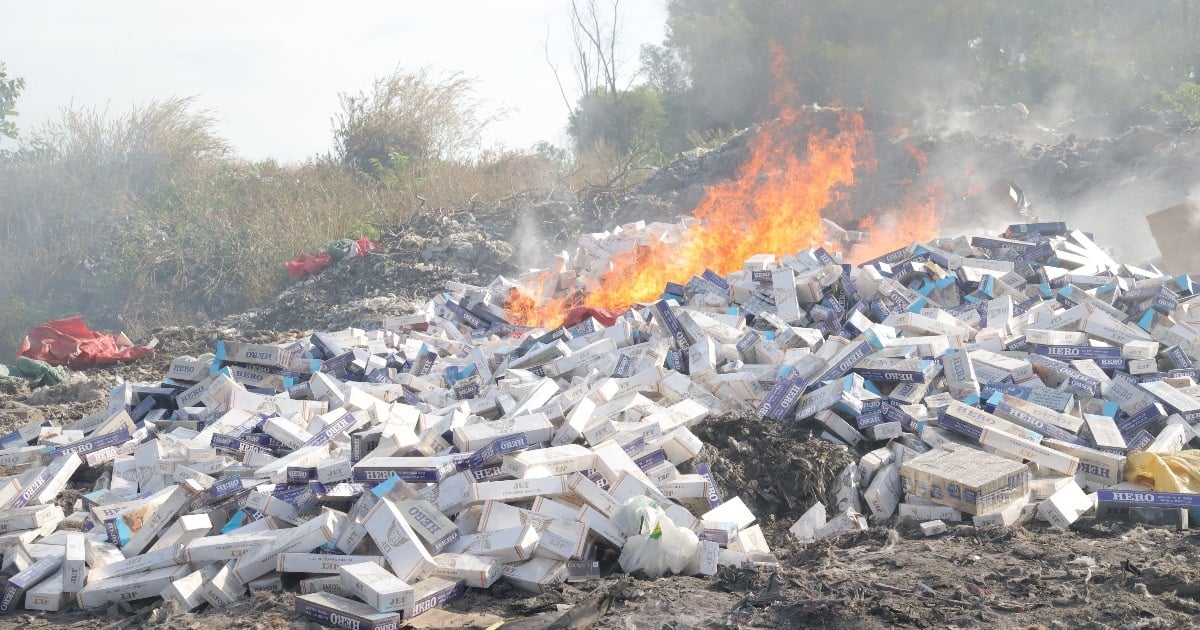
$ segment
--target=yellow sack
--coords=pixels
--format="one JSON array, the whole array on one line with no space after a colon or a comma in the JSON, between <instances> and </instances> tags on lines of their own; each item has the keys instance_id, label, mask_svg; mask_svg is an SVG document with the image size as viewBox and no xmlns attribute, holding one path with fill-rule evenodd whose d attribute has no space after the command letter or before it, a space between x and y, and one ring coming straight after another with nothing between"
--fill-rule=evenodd
<instances>
[{"instance_id":1,"label":"yellow sack","mask_svg":"<svg viewBox=\"0 0 1200 630\"><path fill-rule=\"evenodd\" d=\"M1184 493L1200 493L1200 450L1186 450L1177 452L1163 453L1153 453L1142 451L1132 451L1127 456L1125 475L1128 481L1150 486L1156 491Z\"/></svg>"}]
</instances>

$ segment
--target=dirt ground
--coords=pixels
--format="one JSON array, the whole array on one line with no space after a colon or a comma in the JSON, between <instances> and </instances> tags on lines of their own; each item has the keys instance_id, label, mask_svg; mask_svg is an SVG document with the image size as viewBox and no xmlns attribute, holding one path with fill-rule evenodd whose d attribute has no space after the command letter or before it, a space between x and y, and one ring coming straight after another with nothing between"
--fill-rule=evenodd
<instances>
[{"instance_id":1,"label":"dirt ground","mask_svg":"<svg viewBox=\"0 0 1200 630\"><path fill-rule=\"evenodd\" d=\"M708 445L699 458L710 464L725 497L740 496L756 514L779 562L778 566L722 570L712 578L676 576L653 580L621 575L612 549L601 559L610 575L594 582L561 585L537 596L517 591L502 581L487 591L471 590L466 597L415 619L411 627L536 629L566 627L677 629L719 627L881 628L886 627L1076 628L1080 627L1173 628L1188 626L1200 612L1200 561L1193 532L1083 519L1064 533L1039 523L1010 529L978 529L966 524L952 524L946 533L926 539L914 522L892 520L861 533L804 546L793 541L786 530L815 499L829 503L838 472L853 458L845 449L814 438L807 426L746 418L711 418L694 429ZM180 629L305 628L312 624L293 615L294 593L260 594L219 611L206 607L193 614L176 614L156 599L113 606L103 611L48 613L21 612L0 620L0 628L114 629L139 627ZM31 392L12 387L3 397L0 420L4 428L35 417L71 420L101 407L106 390L124 377L134 381L163 372L167 352L152 361L91 372L60 385ZM164 343L176 352L208 343L211 332L180 330L163 335ZM84 479L63 495L63 504L91 489ZM266 340L272 333L246 333L242 338Z\"/></svg>"}]
</instances>

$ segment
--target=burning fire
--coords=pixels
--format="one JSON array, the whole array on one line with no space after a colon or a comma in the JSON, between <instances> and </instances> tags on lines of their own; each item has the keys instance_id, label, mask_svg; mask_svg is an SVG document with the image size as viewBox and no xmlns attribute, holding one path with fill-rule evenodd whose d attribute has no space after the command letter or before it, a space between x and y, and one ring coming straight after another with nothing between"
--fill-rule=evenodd
<instances>
[{"instance_id":1,"label":"burning fire","mask_svg":"<svg viewBox=\"0 0 1200 630\"><path fill-rule=\"evenodd\" d=\"M849 253L848 259L852 262L858 263L870 260L915 242L926 242L937 237L939 222L936 210L945 197L939 182L934 181L925 188L919 196L905 200L900 211L896 212L883 211L878 220L870 216L861 223L860 229L870 233L870 239L854 246Z\"/></svg>"},{"instance_id":2,"label":"burning fire","mask_svg":"<svg viewBox=\"0 0 1200 630\"><path fill-rule=\"evenodd\" d=\"M778 50L772 69L779 87L771 101L781 114L775 120L765 123L749 144L749 156L733 179L710 187L694 212L697 221L684 234L680 243L643 245L614 257L611 268L588 294L540 300L534 297L554 294L540 286L527 287L530 293L512 296L506 309L512 321L528 325L552 326L561 323L565 310L582 303L619 312L635 303L657 300L667 282L684 282L708 268L722 275L741 268L747 257L762 253L785 255L818 245L837 248L837 244L823 243L822 211L844 198L845 191L855 183L855 168L874 168L873 141L859 113L842 109L836 134L817 126L792 104L798 101L792 84L786 80L786 59ZM851 260L866 260L916 240L928 240L936 235L937 222L935 210L941 192L939 187L932 187L894 213L884 212L877 221L869 220L874 228L871 241L858 244L851 253ZM924 157L914 148L909 149L920 170L924 170ZM797 152L797 144L801 142L806 150Z\"/></svg>"},{"instance_id":3,"label":"burning fire","mask_svg":"<svg viewBox=\"0 0 1200 630\"><path fill-rule=\"evenodd\" d=\"M698 220L675 248L659 244L614 260L614 268L601 279L599 288L586 296L589 304L620 311L633 303L657 299L667 281L683 281L707 268L722 274L741 268L745 260L756 253L792 253L822 243L821 210L838 196L838 188L853 184L856 150L866 136L861 118L857 113L843 113L837 135L819 129L807 138L808 150L804 158L797 157L793 142L788 139L802 123L797 110L787 109L777 120L767 124L751 142L749 159L739 169L736 178L711 187L693 213Z\"/></svg>"},{"instance_id":4,"label":"burning fire","mask_svg":"<svg viewBox=\"0 0 1200 630\"><path fill-rule=\"evenodd\" d=\"M861 221L858 229L870 233L870 240L854 245L847 257L851 263L865 262L915 242L925 242L936 238L940 223L936 209L947 199L940 181L935 178L918 191L913 191L913 186L926 171L928 159L915 145L907 142L904 148L914 167L913 176L898 183L904 191L899 210L880 209L877 214Z\"/></svg>"}]
</instances>

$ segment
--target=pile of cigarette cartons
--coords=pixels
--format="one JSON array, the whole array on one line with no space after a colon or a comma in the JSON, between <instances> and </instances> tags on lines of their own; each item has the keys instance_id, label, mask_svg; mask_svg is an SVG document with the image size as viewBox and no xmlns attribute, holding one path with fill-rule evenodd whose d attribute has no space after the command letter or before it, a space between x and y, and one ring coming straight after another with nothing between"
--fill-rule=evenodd
<instances>
[{"instance_id":1,"label":"pile of cigarette cartons","mask_svg":"<svg viewBox=\"0 0 1200 630\"><path fill-rule=\"evenodd\" d=\"M659 388L698 400L716 414L731 411L816 424L827 438L863 452L862 460L843 472L834 520L812 509L792 529L803 540L860 529L898 514L921 521L972 519L977 525L1010 525L1036 518L1064 528L1085 514L1187 525L1188 509L1200 506L1195 496L1155 492L1124 480L1125 453L1138 449L1162 452L1186 448L1200 419L1200 389L1193 361L1200 359L1200 304L1191 278L1118 263L1088 235L1055 222L1014 225L998 236L959 237L911 245L853 267L819 247L786 257L753 256L740 271L721 276L707 270L684 284L667 284L661 301L644 307L651 341L668 328L667 367L690 377ZM595 275L612 268L612 254L647 244L670 245L686 238L687 222L673 226L629 224L610 233L585 235L573 257L565 253L544 274L566 291L588 291Z\"/></svg>"},{"instance_id":2,"label":"pile of cigarette cartons","mask_svg":"<svg viewBox=\"0 0 1200 630\"><path fill-rule=\"evenodd\" d=\"M713 414L739 414L779 422L805 422L862 457L841 472L836 505L815 504L790 531L806 542L864 529L897 516L918 520L930 536L969 517L977 525L1009 526L1039 518L1064 529L1086 514L1183 524L1199 496L1162 493L1123 481L1125 453L1135 448L1163 452L1187 448L1200 415L1195 359L1200 358L1200 316L1191 279L1117 263L1087 235L1059 223L1013 225L1000 237L953 238L913 245L854 267L820 248L786 256L758 255L725 276L708 270L623 313L609 326L590 318L569 328L530 328L510 323L505 307L519 285L501 277L485 288L452 283L417 312L273 346L220 341L209 356L176 358L162 382L116 386L105 410L63 426L31 423L0 439L0 462L14 475L0 480L0 547L9 576L0 611L102 607L118 601L160 597L182 610L225 606L245 596L299 582L297 613L322 623L359 628L394 627L473 588L486 588L500 580L531 593L599 576L601 549L620 550L629 535L613 515L636 496L652 498L676 525L694 530L701 542L687 573L712 575L720 566L776 562L754 514L740 497L724 498L709 468L695 460L704 446L691 428ZM656 224L582 238L578 252L530 275L544 298L595 285L617 255L652 238L679 239L684 229ZM65 486L86 468L101 468L100 483L66 511L56 505Z\"/></svg>"}]
</instances>

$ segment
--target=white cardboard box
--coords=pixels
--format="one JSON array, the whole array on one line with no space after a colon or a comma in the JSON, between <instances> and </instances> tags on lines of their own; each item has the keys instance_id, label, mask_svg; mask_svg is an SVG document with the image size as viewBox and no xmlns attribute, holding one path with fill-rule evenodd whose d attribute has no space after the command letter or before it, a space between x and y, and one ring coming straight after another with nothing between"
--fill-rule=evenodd
<instances>
[{"instance_id":1,"label":"white cardboard box","mask_svg":"<svg viewBox=\"0 0 1200 630\"><path fill-rule=\"evenodd\" d=\"M367 514L363 520L363 525L382 554L387 558L389 565L399 578L407 582L412 582L432 572L436 566L430 553L409 525L396 505L389 500L383 498Z\"/></svg>"},{"instance_id":2,"label":"white cardboard box","mask_svg":"<svg viewBox=\"0 0 1200 630\"><path fill-rule=\"evenodd\" d=\"M353 593L357 597L380 612L391 612L411 607L415 601L413 587L403 580L373 562L345 564L339 567L339 577L343 588Z\"/></svg>"}]
</instances>

